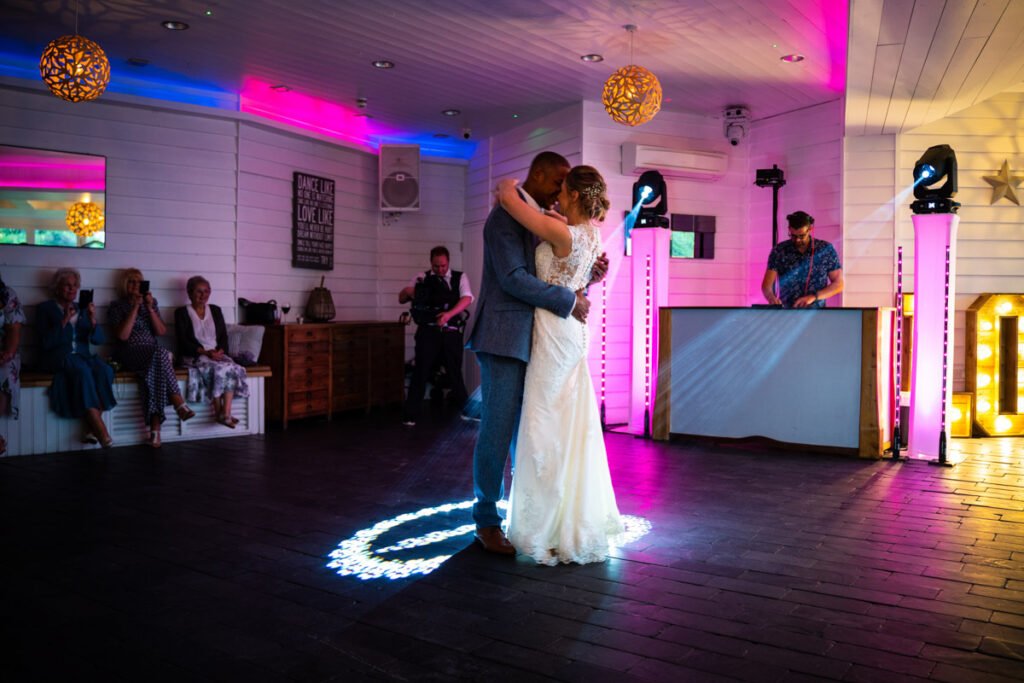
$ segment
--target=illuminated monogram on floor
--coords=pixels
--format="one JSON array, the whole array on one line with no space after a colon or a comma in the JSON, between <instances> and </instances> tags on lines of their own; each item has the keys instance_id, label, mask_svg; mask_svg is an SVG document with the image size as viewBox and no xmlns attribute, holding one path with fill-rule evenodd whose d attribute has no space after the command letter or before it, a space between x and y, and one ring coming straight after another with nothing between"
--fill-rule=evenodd
<instances>
[{"instance_id":1,"label":"illuminated monogram on floor","mask_svg":"<svg viewBox=\"0 0 1024 683\"><path fill-rule=\"evenodd\" d=\"M471 535L476 527L472 523L451 528L423 531L422 523L426 518L471 509L473 500L425 508L379 522L344 541L330 555L331 561L326 565L342 576L354 576L363 580L385 578L394 580L416 574L427 575L450 558L453 553L422 555L422 551L436 544L444 544L450 549L462 549L452 539ZM614 548L636 540L645 535L651 528L650 522L643 518L623 514L622 519L626 531L615 539ZM381 547L373 547L378 539L394 529L407 525L416 535L389 542ZM497 506L503 510L507 508L507 502L501 501ZM403 559L402 555L417 554L421 556Z\"/></svg>"},{"instance_id":2,"label":"illuminated monogram on floor","mask_svg":"<svg viewBox=\"0 0 1024 683\"><path fill-rule=\"evenodd\" d=\"M1024 332L1021 328L1020 317L1024 311L1024 294L982 294L968 309L966 315L967 340L965 349L966 369L965 383L967 391L974 394L973 427L974 436L1024 436ZM958 417L955 410L952 417Z\"/></svg>"}]
</instances>

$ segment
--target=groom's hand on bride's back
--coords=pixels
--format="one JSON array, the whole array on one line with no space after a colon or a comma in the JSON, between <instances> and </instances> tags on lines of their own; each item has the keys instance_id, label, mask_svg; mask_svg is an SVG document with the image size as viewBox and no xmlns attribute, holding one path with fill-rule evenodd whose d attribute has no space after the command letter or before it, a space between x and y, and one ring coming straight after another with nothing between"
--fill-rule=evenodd
<instances>
[{"instance_id":1,"label":"groom's hand on bride's back","mask_svg":"<svg viewBox=\"0 0 1024 683\"><path fill-rule=\"evenodd\" d=\"M609 261L606 253L602 252L601 254L596 260L592 268L591 278L589 284L594 284L599 282L604 279L607 274L609 267Z\"/></svg>"},{"instance_id":2,"label":"groom's hand on bride's back","mask_svg":"<svg viewBox=\"0 0 1024 683\"><path fill-rule=\"evenodd\" d=\"M580 290L576 291L576 304L572 311L573 316L582 323L586 323L587 316L591 305L589 300L585 296L584 290Z\"/></svg>"}]
</instances>

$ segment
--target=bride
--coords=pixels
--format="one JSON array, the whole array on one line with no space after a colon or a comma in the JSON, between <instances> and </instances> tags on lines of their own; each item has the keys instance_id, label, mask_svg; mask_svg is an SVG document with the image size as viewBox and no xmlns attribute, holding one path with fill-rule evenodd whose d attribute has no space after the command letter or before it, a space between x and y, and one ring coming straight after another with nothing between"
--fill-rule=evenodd
<instances>
[{"instance_id":1,"label":"bride","mask_svg":"<svg viewBox=\"0 0 1024 683\"><path fill-rule=\"evenodd\" d=\"M606 558L610 539L623 532L610 475L597 403L587 362L588 328L571 316L563 319L542 308L535 309L532 346L526 374L522 412L515 449L514 473L509 502L508 537L514 548L543 564L600 562ZM602 251L599 226L593 222L603 220L610 205L606 196L607 186L596 168L578 165L569 171L557 200L565 218L551 212L542 215L528 205L517 192L515 179L499 181L497 193L502 206L514 219L543 241L536 250L537 278L576 291L588 285L593 264Z\"/></svg>"}]
</instances>

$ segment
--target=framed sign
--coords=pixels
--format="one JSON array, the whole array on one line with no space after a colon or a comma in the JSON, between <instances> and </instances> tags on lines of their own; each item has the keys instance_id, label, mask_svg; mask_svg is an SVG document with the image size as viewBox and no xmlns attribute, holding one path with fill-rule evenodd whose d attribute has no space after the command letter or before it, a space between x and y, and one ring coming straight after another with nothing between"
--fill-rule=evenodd
<instances>
[{"instance_id":1,"label":"framed sign","mask_svg":"<svg viewBox=\"0 0 1024 683\"><path fill-rule=\"evenodd\" d=\"M333 270L334 235L335 181L294 171L293 192L293 267L327 270Z\"/></svg>"}]
</instances>

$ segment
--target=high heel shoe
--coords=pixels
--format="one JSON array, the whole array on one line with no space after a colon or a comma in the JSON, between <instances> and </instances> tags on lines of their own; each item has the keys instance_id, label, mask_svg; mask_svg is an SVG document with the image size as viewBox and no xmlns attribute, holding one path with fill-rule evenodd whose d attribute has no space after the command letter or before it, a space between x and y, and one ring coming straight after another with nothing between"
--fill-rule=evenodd
<instances>
[{"instance_id":1,"label":"high heel shoe","mask_svg":"<svg viewBox=\"0 0 1024 683\"><path fill-rule=\"evenodd\" d=\"M100 437L99 442L100 446L104 449L108 449L112 448L114 442L112 437L108 435L105 439Z\"/></svg>"},{"instance_id":2,"label":"high heel shoe","mask_svg":"<svg viewBox=\"0 0 1024 683\"><path fill-rule=\"evenodd\" d=\"M176 408L176 412L181 422L184 422L194 417L195 417L195 413L187 404L183 403Z\"/></svg>"},{"instance_id":3,"label":"high heel shoe","mask_svg":"<svg viewBox=\"0 0 1024 683\"><path fill-rule=\"evenodd\" d=\"M151 431L150 434L148 443L151 448L155 449L159 449L161 446L161 433L158 431Z\"/></svg>"}]
</instances>

